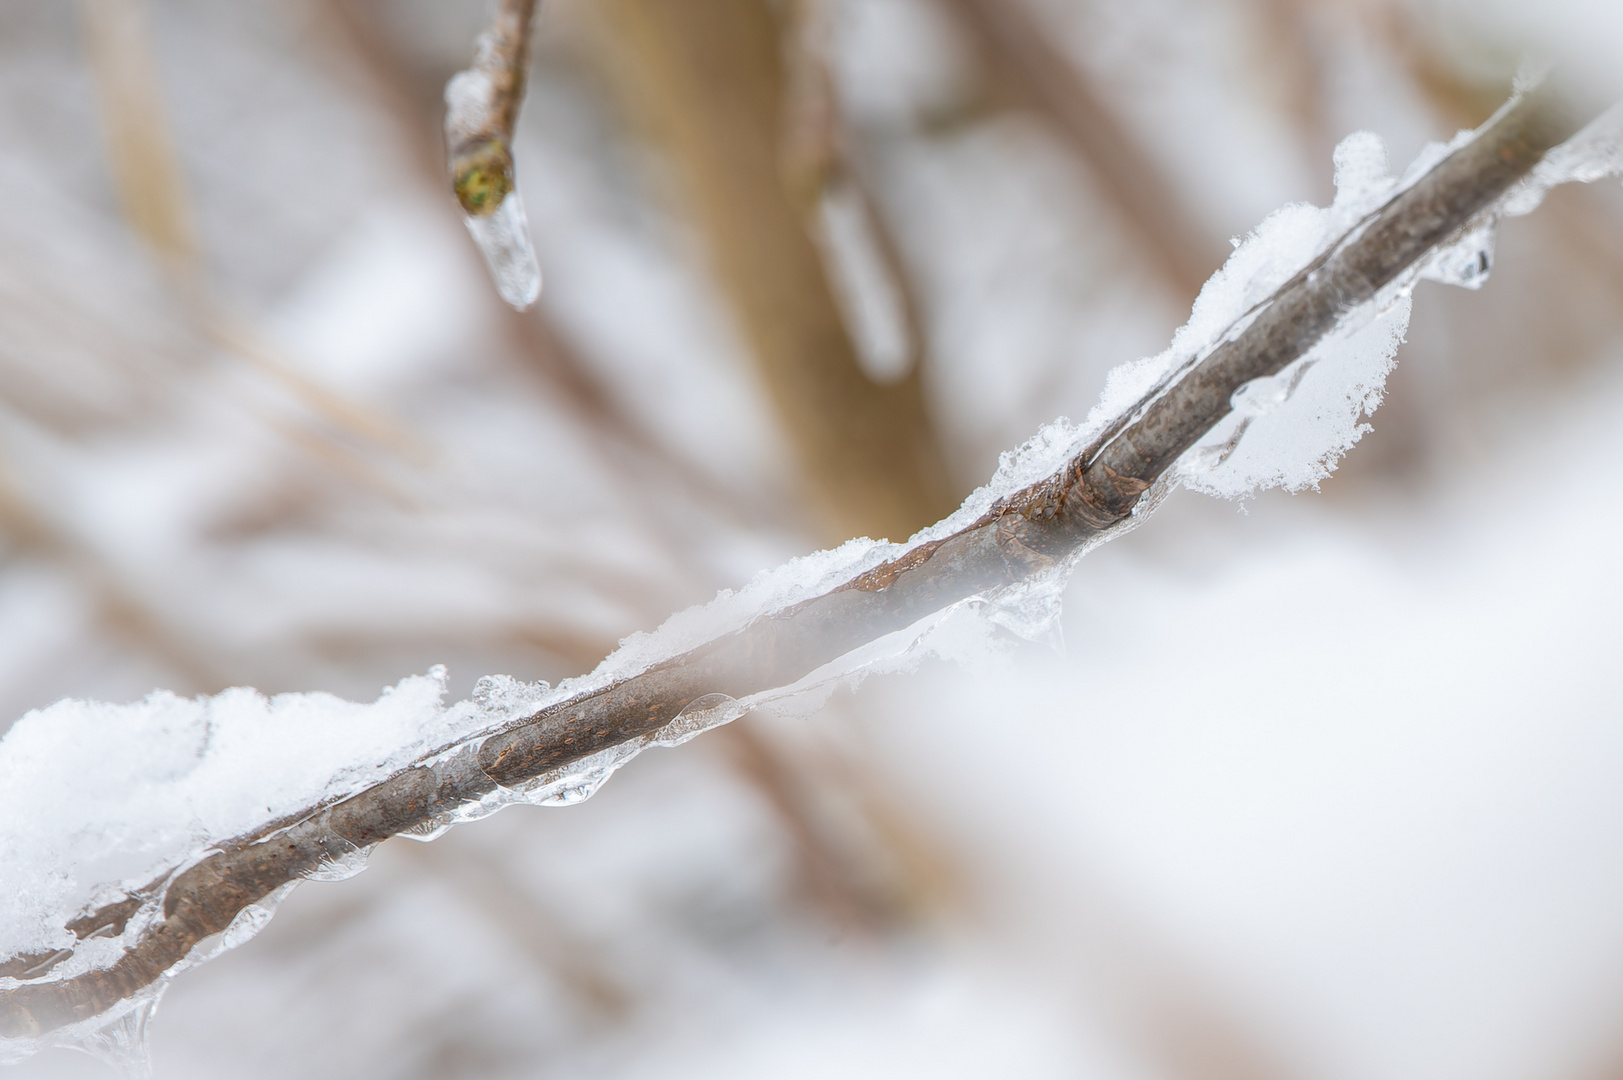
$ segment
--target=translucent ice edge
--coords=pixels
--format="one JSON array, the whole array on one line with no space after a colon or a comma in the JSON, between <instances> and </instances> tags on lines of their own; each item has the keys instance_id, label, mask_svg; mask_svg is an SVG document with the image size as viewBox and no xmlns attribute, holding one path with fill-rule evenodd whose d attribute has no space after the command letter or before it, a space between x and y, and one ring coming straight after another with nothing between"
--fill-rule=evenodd
<instances>
[{"instance_id":1,"label":"translucent ice edge","mask_svg":"<svg viewBox=\"0 0 1623 1080\"><path fill-rule=\"evenodd\" d=\"M485 262L501 298L514 309L524 311L536 302L542 288L542 274L532 242L522 199L516 187L507 193L493 213L483 216L464 215L465 223ZM479 37L474 67L458 73L447 84L445 92L446 113L445 128L447 145L454 147L491 127L495 94L492 72L496 63L494 38L487 32Z\"/></svg>"},{"instance_id":2,"label":"translucent ice edge","mask_svg":"<svg viewBox=\"0 0 1623 1080\"><path fill-rule=\"evenodd\" d=\"M1293 491L1314 488L1334 470L1343 455L1368 431L1408 325L1413 289L1421 279L1473 289L1481 288L1491 272L1498 221L1532 212L1552 187L1565 182L1589 182L1623 173L1623 108L1616 106L1567 142L1551 151L1531 173L1471 220L1460 232L1348 315L1336 331L1279 374L1246 384L1232 397L1233 412L1209 432L1179 463L1175 479L1183 486L1215 496L1240 498L1274 486ZM1292 204L1273 213L1251 234L1201 293L1190 326L1199 321L1211 293L1224 318L1234 311L1241 325L1250 306L1234 294L1231 277L1242 277L1244 300L1267 295L1474 135L1463 131L1448 144L1429 144L1400 179L1387 176L1384 150L1377 136L1361 132L1345 138L1335 151L1337 197L1329 208ZM1153 362L1164 371L1165 354Z\"/></svg>"},{"instance_id":3,"label":"translucent ice edge","mask_svg":"<svg viewBox=\"0 0 1623 1080\"><path fill-rule=\"evenodd\" d=\"M405 679L368 705L321 694L262 695L240 687L209 698L182 699L161 690L129 706L67 700L27 714L0 741L0 856L8 888L0 893L0 959L73 950L44 977L54 981L109 965L160 915L162 891L150 896L119 935L78 942L63 925L84 909L114 902L195 863L228 838L362 790L413 764L460 752L552 704L603 688L760 617L808 599L915 547L968 527L1001 499L1055 472L1235 331L1279 286L1472 135L1428 147L1400 179L1389 176L1380 140L1363 132L1346 138L1335 152L1337 196L1329 208L1292 204L1268 216L1209 281L1166 352L1113 370L1101 399L1082 424L1058 419L1001 460L997 473L953 515L900 544L863 538L791 561L668 621L655 632L631 636L592 672L554 687L495 675L481 680L472 699L446 706L444 669ZM1125 527L1136 525L1175 484L1234 498L1274 485L1293 490L1316 486L1367 429L1407 321L1411 289L1423 278L1477 288L1491 269L1494 227L1501 216L1528 213L1556 183L1593 181L1623 172L1623 112L1615 108L1562 147L1445 246L1353 313L1338 331L1282 374L1241 388L1232 415L1191 451ZM677 744L756 708L811 711L836 689L879 671L907 670L931 654L960 660L984 654L1007 636L1055 641L1062 593L1075 559L1016 587L970 599L842 657L793 684L739 699L717 694L698 699L663 730L469 804L416 831L419 840L515 803L555 805L581 801L646 746ZM0 1040L0 1061L19 1059L46 1045L69 1045L98 1054L133 1075L145 1075L144 1024L171 977L249 939L267 923L291 884L241 913L226 932L201 944L154 985L103 1015L35 1039ZM314 879L345 878L365 868L366 850L335 850ZM0 976L0 992L21 983Z\"/></svg>"},{"instance_id":4,"label":"translucent ice edge","mask_svg":"<svg viewBox=\"0 0 1623 1080\"><path fill-rule=\"evenodd\" d=\"M542 274L530 236L527 218L519 192L515 189L507 194L494 212L482 217L464 215L465 224L482 255L500 296L509 306L521 311L528 309L538 299L542 286Z\"/></svg>"}]
</instances>

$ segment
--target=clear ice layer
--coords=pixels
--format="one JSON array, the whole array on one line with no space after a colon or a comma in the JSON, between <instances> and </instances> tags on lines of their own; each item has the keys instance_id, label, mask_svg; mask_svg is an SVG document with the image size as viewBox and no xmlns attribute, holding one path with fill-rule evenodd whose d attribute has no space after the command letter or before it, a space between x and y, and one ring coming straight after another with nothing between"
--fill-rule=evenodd
<instances>
[{"instance_id":1,"label":"clear ice layer","mask_svg":"<svg viewBox=\"0 0 1623 1080\"><path fill-rule=\"evenodd\" d=\"M508 193L494 212L484 217L465 216L467 227L482 254L501 298L516 310L523 311L535 303L542 286L542 277L537 257L530 237L527 218L519 192L515 189Z\"/></svg>"}]
</instances>

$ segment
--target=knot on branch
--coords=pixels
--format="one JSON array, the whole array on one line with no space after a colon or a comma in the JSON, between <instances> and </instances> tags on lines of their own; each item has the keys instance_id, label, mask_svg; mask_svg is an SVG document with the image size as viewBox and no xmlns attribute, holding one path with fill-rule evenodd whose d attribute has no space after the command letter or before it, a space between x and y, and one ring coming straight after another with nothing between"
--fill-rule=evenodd
<instances>
[{"instance_id":1,"label":"knot on branch","mask_svg":"<svg viewBox=\"0 0 1623 1080\"><path fill-rule=\"evenodd\" d=\"M1081 471L1075 483L1064 493L1062 509L1066 516L1098 531L1103 531L1130 515L1138 499L1150 486L1150 482L1136 477L1119 473L1102 462Z\"/></svg>"},{"instance_id":2,"label":"knot on branch","mask_svg":"<svg viewBox=\"0 0 1623 1080\"><path fill-rule=\"evenodd\" d=\"M987 517L1000 523L1006 516L1017 515L1026 521L1041 525L1060 518L1078 523L1093 531L1102 531L1130 514L1140 495L1150 487L1150 482L1118 472L1100 461L1090 466L1074 461L1060 472L994 503Z\"/></svg>"}]
</instances>

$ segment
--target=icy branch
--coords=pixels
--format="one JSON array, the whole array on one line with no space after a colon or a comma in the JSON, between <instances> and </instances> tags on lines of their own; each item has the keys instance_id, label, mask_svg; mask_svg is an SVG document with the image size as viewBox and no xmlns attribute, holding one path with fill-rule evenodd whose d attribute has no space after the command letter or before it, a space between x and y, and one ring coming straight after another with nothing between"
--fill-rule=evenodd
<instances>
[{"instance_id":1,"label":"icy branch","mask_svg":"<svg viewBox=\"0 0 1623 1080\"><path fill-rule=\"evenodd\" d=\"M502 298L520 311L534 302L540 290L540 273L522 204L515 187L512 139L526 84L529 34L537 0L501 0L491 28L479 38L474 66L457 74L447 85L445 130L452 186L466 217L467 226L485 258Z\"/></svg>"},{"instance_id":2,"label":"icy branch","mask_svg":"<svg viewBox=\"0 0 1623 1080\"><path fill-rule=\"evenodd\" d=\"M96 1031L117 1017L135 1016L174 973L252 935L290 884L356 873L370 847L397 833L423 838L514 802L575 802L643 746L675 743L764 704L793 699L908 655L931 629L955 613L976 607L1021 633L1039 633L1069 569L1084 551L1140 522L1161 495L1180 480L1232 491L1214 478L1253 425L1315 372L1333 367L1343 346L1374 328L1386 334L1373 356L1387 364L1396 340L1380 323L1403 304L1419 276L1438 276L1469 284L1487 268L1482 238L1499 213L1527 212L1550 182L1595 178L1618 164L1570 144L1539 163L1578 126L1543 90L1509 103L1489 124L1404 182L1387 179L1353 139L1337 155L1342 194L1330 209L1286 208L1207 285L1190 324L1163 356L1121 369L1087 424L1047 428L952 516L900 545L862 540L797 561L627 644L590 675L554 689L486 679L474 701L443 709L421 679L354 714L408 733L375 760L336 753L314 804L219 840L216 832L143 885L109 889L86 911L36 936L33 951L0 940L0 1055ZM218 709L257 709L296 723L307 698L265 699L235 690L203 704L153 698L142 707L207 744L220 732ZM43 712L24 719L0 747L0 774L30 760L18 734L46 730ZM1355 437L1343 431L1327 446L1285 448L1320 465ZM1252 480L1312 483L1312 474L1274 474L1253 461Z\"/></svg>"}]
</instances>

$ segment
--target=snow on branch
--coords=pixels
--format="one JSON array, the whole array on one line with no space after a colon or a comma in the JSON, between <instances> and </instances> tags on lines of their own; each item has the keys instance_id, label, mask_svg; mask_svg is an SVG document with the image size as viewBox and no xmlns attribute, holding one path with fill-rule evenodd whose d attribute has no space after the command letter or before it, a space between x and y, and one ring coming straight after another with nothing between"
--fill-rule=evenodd
<instances>
[{"instance_id":1,"label":"snow on branch","mask_svg":"<svg viewBox=\"0 0 1623 1080\"><path fill-rule=\"evenodd\" d=\"M1479 131L1428 150L1403 179L1388 178L1378 139L1354 135L1337 152L1338 197L1332 207L1289 206L1267 219L1205 287L1190 320L1163 355L1119 368L1086 424L1053 423L1017 453L955 514L900 545L863 539L795 561L627 643L590 674L554 688L499 677L482 680L472 701L442 706L443 672L405 680L372 706L316 695L265 697L244 689L190 702L160 693L129 707L66 702L28 714L0 742L0 848L9 887L0 899L0 1060L60 1042L114 1044L138 1028L170 977L255 934L293 883L358 873L371 847L398 833L423 839L511 804L577 802L643 747L674 744L758 707L805 708L870 671L903 668L947 639L946 627L995 625L1031 637L1051 629L1067 573L1082 553L1136 525L1176 483L1234 496L1267 485L1312 486L1362 433L1406 323L1410 291L1423 276L1474 286L1491 265L1492 226L1502 214L1528 212L1551 184L1618 172L1616 123L1566 142L1578 125L1546 89L1516 97Z\"/></svg>"}]
</instances>

